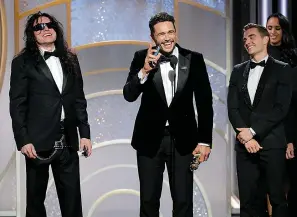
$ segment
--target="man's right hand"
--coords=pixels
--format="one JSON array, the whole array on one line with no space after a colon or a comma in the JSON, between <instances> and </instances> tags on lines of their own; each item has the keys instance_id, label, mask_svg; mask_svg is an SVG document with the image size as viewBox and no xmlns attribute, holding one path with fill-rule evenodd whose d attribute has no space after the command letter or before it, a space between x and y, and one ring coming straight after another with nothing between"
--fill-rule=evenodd
<instances>
[{"instance_id":1,"label":"man's right hand","mask_svg":"<svg viewBox=\"0 0 297 217\"><path fill-rule=\"evenodd\" d=\"M157 62L159 59L161 55L161 54L160 52L157 56L153 55L157 50L156 49L152 49L152 44L149 44L149 46L145 60L144 65L144 67L142 69L143 74L145 75L149 73L153 68L150 66L149 62L152 62L157 63Z\"/></svg>"},{"instance_id":2,"label":"man's right hand","mask_svg":"<svg viewBox=\"0 0 297 217\"><path fill-rule=\"evenodd\" d=\"M254 139L251 139L251 140L247 142L244 144L246 149L249 153L257 153L260 149L264 148L260 146L258 142Z\"/></svg>"},{"instance_id":3,"label":"man's right hand","mask_svg":"<svg viewBox=\"0 0 297 217\"><path fill-rule=\"evenodd\" d=\"M21 152L21 153L25 155L29 158L31 158L35 159L37 156L37 154L33 145L34 144L29 143L31 144L26 144L26 145L22 147Z\"/></svg>"}]
</instances>

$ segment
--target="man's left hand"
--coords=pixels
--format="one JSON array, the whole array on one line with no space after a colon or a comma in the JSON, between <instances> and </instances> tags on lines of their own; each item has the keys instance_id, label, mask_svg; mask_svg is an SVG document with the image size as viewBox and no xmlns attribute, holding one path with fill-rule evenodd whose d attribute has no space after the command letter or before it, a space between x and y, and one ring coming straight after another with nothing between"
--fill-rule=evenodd
<instances>
[{"instance_id":1,"label":"man's left hand","mask_svg":"<svg viewBox=\"0 0 297 217\"><path fill-rule=\"evenodd\" d=\"M91 155L92 151L92 144L90 139L82 138L81 137L80 144L80 150L84 150L84 148L86 149L87 153L87 157L89 157Z\"/></svg>"},{"instance_id":2,"label":"man's left hand","mask_svg":"<svg viewBox=\"0 0 297 217\"><path fill-rule=\"evenodd\" d=\"M238 140L243 144L244 144L249 141L253 138L253 135L250 129L248 128L236 128L239 132L240 130L240 132L237 137Z\"/></svg>"},{"instance_id":3,"label":"man's left hand","mask_svg":"<svg viewBox=\"0 0 297 217\"><path fill-rule=\"evenodd\" d=\"M207 161L207 160L209 157L211 150L209 146L205 146L205 145L198 144L195 149L192 153L193 155L200 154L199 161L201 163L205 161Z\"/></svg>"}]
</instances>

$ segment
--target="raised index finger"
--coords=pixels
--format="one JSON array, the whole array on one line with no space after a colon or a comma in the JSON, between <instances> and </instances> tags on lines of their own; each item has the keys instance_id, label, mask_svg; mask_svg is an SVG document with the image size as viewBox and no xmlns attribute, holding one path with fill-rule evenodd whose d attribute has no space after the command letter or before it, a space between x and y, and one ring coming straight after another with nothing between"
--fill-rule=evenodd
<instances>
[{"instance_id":1,"label":"raised index finger","mask_svg":"<svg viewBox=\"0 0 297 217\"><path fill-rule=\"evenodd\" d=\"M152 49L152 44L150 43L149 42L148 53L151 53Z\"/></svg>"}]
</instances>

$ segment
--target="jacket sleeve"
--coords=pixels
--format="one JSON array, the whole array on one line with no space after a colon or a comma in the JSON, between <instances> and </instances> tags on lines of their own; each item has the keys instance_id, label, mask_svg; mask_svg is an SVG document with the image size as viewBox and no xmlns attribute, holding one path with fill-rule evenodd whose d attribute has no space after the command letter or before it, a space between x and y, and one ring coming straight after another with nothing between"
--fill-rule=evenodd
<instances>
[{"instance_id":1,"label":"jacket sleeve","mask_svg":"<svg viewBox=\"0 0 297 217\"><path fill-rule=\"evenodd\" d=\"M232 71L229 83L228 94L227 98L228 116L231 124L236 133L239 133L237 129L236 131L236 128L246 128L248 127L246 123L244 121L239 112L239 93L238 80L237 82L238 76L238 71L236 67L234 67L233 71Z\"/></svg>"},{"instance_id":2,"label":"jacket sleeve","mask_svg":"<svg viewBox=\"0 0 297 217\"><path fill-rule=\"evenodd\" d=\"M203 143L207 144L212 145L213 120L213 104L212 91L204 59L202 54L196 54L192 56L191 61L197 62L199 64L197 68L198 69L195 73L196 77L194 87L194 94L196 105L197 110L199 118L198 119L198 143Z\"/></svg>"},{"instance_id":3,"label":"jacket sleeve","mask_svg":"<svg viewBox=\"0 0 297 217\"><path fill-rule=\"evenodd\" d=\"M76 102L75 107L76 111L76 115L78 122L78 127L80 135L80 138L85 138L90 139L90 126L88 122L87 103L84 92L84 88L82 75L78 59L76 58L76 84L75 90L76 92Z\"/></svg>"},{"instance_id":4,"label":"jacket sleeve","mask_svg":"<svg viewBox=\"0 0 297 217\"><path fill-rule=\"evenodd\" d=\"M131 64L129 74L123 89L123 93L125 100L129 101L127 102L132 102L136 101L140 94L142 93L144 84L141 84L140 79L138 76L139 71L140 71L144 64L144 57L140 56L139 52L135 52L134 57Z\"/></svg>"},{"instance_id":5,"label":"jacket sleeve","mask_svg":"<svg viewBox=\"0 0 297 217\"><path fill-rule=\"evenodd\" d=\"M31 143L27 130L27 121L26 116L27 118L28 104L28 79L24 64L20 57L16 57L12 62L11 69L10 87L9 94L9 100L10 114L12 121L12 127L18 151L25 145Z\"/></svg>"}]
</instances>

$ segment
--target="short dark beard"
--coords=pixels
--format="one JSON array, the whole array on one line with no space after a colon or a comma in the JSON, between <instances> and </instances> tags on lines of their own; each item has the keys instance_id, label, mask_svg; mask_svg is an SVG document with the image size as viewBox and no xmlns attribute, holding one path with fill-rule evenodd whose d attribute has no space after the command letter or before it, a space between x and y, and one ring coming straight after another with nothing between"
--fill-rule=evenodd
<instances>
[{"instance_id":1,"label":"short dark beard","mask_svg":"<svg viewBox=\"0 0 297 217\"><path fill-rule=\"evenodd\" d=\"M164 50L160 49L160 53L165 56L170 56L173 52L174 48L171 52L165 52Z\"/></svg>"},{"instance_id":2,"label":"short dark beard","mask_svg":"<svg viewBox=\"0 0 297 217\"><path fill-rule=\"evenodd\" d=\"M156 39L155 39L153 35L152 34L152 38L156 45L156 46L160 46L160 53L165 56L170 56L173 52L175 48L176 44L176 42L171 52L166 52L163 50L161 44L163 43L159 44L158 44Z\"/></svg>"},{"instance_id":3,"label":"short dark beard","mask_svg":"<svg viewBox=\"0 0 297 217\"><path fill-rule=\"evenodd\" d=\"M173 52L175 48L176 44L175 44L171 52L167 52L162 49L162 48L161 46L160 53L165 56L170 56Z\"/></svg>"}]
</instances>

